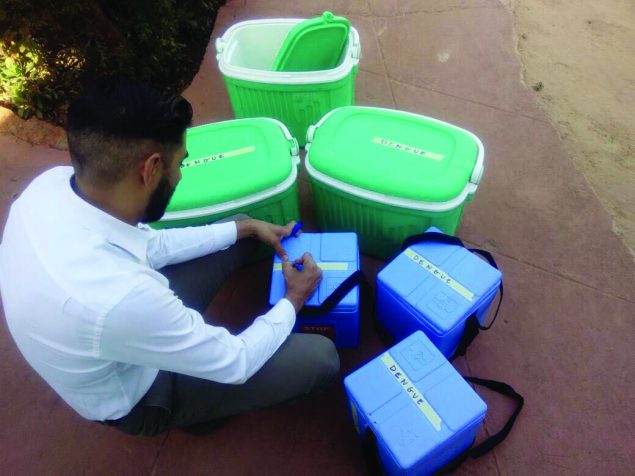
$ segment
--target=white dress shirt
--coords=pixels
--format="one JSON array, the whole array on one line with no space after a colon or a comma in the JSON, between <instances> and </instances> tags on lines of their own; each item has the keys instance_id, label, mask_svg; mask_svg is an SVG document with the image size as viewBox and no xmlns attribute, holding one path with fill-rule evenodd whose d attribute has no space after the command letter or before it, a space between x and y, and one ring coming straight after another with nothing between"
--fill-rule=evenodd
<instances>
[{"instance_id":1,"label":"white dress shirt","mask_svg":"<svg viewBox=\"0 0 635 476\"><path fill-rule=\"evenodd\" d=\"M154 269L192 259L227 247L236 242L236 222L161 231L128 225L81 199L70 186L72 167L56 167L38 176L12 205L0 248L0 291L9 329L18 347L28 362L72 408L85 418L95 420L117 419L126 415L148 390L160 369L225 383L240 384L257 372L287 338L295 321L295 310L288 300L282 299L267 314L257 317L251 326L238 335L232 335L226 329L206 324L198 312L189 308L169 289L167 279Z\"/></svg>"}]
</instances>

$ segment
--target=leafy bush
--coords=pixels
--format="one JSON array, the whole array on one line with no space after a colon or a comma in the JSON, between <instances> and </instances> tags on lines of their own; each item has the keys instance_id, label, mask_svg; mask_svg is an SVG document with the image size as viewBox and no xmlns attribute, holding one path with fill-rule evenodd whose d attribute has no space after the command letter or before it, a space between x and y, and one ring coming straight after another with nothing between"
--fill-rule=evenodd
<instances>
[{"instance_id":1,"label":"leafy bush","mask_svg":"<svg viewBox=\"0 0 635 476\"><path fill-rule=\"evenodd\" d=\"M100 76L112 74L124 74L151 84L166 92L180 92L189 84L198 70L213 26L217 10L224 0L3 0L0 5L0 103L12 109L25 118L35 116L63 124L68 103L78 94L86 83Z\"/></svg>"}]
</instances>

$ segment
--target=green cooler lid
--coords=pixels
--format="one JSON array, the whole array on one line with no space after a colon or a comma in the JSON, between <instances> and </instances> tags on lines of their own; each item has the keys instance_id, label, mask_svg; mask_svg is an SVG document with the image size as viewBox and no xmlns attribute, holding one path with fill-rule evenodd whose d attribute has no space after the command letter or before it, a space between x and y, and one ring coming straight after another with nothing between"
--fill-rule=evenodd
<instances>
[{"instance_id":1,"label":"green cooler lid","mask_svg":"<svg viewBox=\"0 0 635 476\"><path fill-rule=\"evenodd\" d=\"M302 72L332 69L338 65L346 46L349 34L350 24L346 18L335 16L327 10L322 16L302 21L295 26L287 35L273 64L272 71Z\"/></svg>"},{"instance_id":2,"label":"green cooler lid","mask_svg":"<svg viewBox=\"0 0 635 476\"><path fill-rule=\"evenodd\" d=\"M315 127L309 129L310 152L308 157L309 167L331 178L352 186L387 196L426 202L445 202L457 198L470 182L478 185L483 165L483 153L481 141L470 132L437 120L414 114L387 109L347 106L335 110L325 116Z\"/></svg>"},{"instance_id":3,"label":"green cooler lid","mask_svg":"<svg viewBox=\"0 0 635 476\"><path fill-rule=\"evenodd\" d=\"M282 124L275 120L266 118L253 118L227 121L199 126L188 129L186 135L186 147L189 154L181 166L182 177L167 208L168 212L181 211L212 206L217 204L247 197L281 184L292 173L292 155L297 154L297 143Z\"/></svg>"}]
</instances>

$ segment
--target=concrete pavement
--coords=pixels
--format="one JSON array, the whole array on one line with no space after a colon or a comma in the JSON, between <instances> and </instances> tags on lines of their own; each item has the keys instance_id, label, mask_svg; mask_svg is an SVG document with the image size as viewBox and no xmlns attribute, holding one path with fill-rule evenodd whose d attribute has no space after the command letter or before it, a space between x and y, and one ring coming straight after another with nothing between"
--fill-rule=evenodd
<instances>
[{"instance_id":1,"label":"concrete pavement","mask_svg":"<svg viewBox=\"0 0 635 476\"><path fill-rule=\"evenodd\" d=\"M635 265L629 252L612 231L610 218L564 150L557 133L531 92L520 81L520 66L514 50L511 13L498 0L398 1L375 0L294 2L288 0L230 1L220 12L209 49L197 76L185 95L194 105L196 124L233 118L231 108L214 56L213 41L235 21L268 17L307 17L329 10L348 17L361 34L362 54L355 98L358 104L402 109L431 116L471 130L483 140L486 151L486 173L473 202L468 204L457 236L494 253L504 273L506 295L497 324L479 337L457 365L462 372L509 382L526 397L526 406L509 438L490 455L466 462L457 473L488 475L570 475L631 474L635 465L633 400L635 369L631 355L635 342ZM0 474L89 474L354 475L365 472L358 441L349 419L342 385L340 381L327 392L296 404L239 416L209 436L195 437L176 430L156 438L132 438L79 418L36 376L17 352L4 323L0 325L0 442ZM0 217L3 221L13 197L42 169L68 160L65 153L41 147L32 147L4 135L0 140ZM209 316L230 319L237 330L247 324L252 315L266 308L269 264L261 263L235 274L208 311ZM383 350L366 312L363 319L360 349L342 351L342 377ZM495 432L509 411L508 403L482 391L490 406L485 432ZM304 222L315 225L309 184L304 174L299 180ZM364 257L364 271L371 280L384 262Z\"/></svg>"}]
</instances>

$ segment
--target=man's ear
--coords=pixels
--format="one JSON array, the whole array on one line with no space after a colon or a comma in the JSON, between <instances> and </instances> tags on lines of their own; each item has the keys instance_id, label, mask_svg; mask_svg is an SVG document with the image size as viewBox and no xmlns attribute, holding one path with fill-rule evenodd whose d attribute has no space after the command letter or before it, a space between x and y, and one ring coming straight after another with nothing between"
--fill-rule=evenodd
<instances>
[{"instance_id":1,"label":"man's ear","mask_svg":"<svg viewBox=\"0 0 635 476\"><path fill-rule=\"evenodd\" d=\"M163 162L159 153L155 152L150 155L141 161L139 167L140 178L141 178L143 185L149 185L155 182L159 178L160 178L163 172Z\"/></svg>"}]
</instances>

